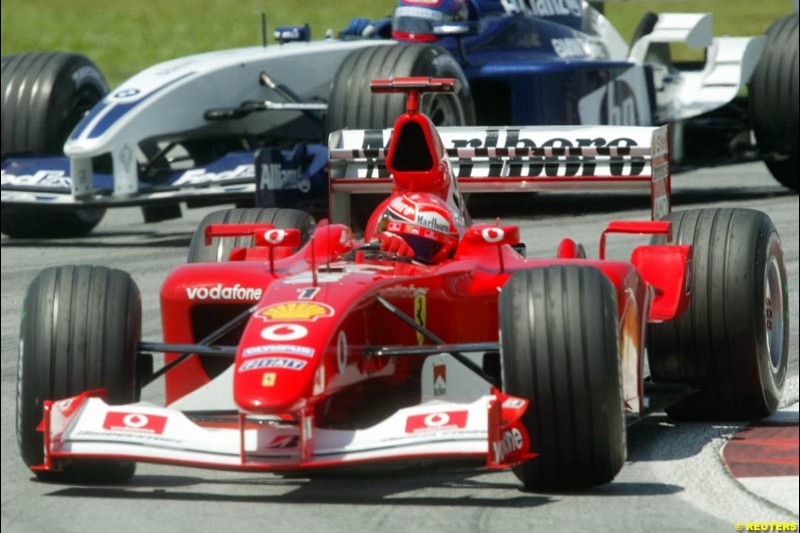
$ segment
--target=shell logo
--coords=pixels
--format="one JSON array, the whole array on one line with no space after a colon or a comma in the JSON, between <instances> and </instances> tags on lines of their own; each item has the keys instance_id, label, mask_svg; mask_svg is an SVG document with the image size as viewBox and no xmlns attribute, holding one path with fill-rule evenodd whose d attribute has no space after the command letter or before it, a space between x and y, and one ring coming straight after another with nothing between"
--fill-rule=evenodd
<instances>
[{"instance_id":1,"label":"shell logo","mask_svg":"<svg viewBox=\"0 0 800 533\"><path fill-rule=\"evenodd\" d=\"M271 320L284 321L282 320L301 321L314 321L319 318L330 317L335 314L334 309L328 305L323 303L298 301L296 302L285 302L268 306L259 311L257 316L267 321Z\"/></svg>"}]
</instances>

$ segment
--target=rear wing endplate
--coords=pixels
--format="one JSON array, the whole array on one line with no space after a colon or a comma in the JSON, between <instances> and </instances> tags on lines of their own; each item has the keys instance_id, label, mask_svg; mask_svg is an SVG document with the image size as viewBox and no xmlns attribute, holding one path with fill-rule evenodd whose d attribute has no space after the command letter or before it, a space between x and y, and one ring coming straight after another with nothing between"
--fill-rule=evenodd
<instances>
[{"instance_id":1,"label":"rear wing endplate","mask_svg":"<svg viewBox=\"0 0 800 533\"><path fill-rule=\"evenodd\" d=\"M649 192L651 196L651 212L653 220L660 220L671 211L671 178L668 127L587 126L565 127L449 127L439 128L438 132L447 150L447 156L461 191L467 193L560 191L634 191ZM389 193L392 189L392 181L384 163L392 129L378 130L344 130L331 133L329 138L331 213L332 222L350 223L350 198L352 194Z\"/></svg>"}]
</instances>

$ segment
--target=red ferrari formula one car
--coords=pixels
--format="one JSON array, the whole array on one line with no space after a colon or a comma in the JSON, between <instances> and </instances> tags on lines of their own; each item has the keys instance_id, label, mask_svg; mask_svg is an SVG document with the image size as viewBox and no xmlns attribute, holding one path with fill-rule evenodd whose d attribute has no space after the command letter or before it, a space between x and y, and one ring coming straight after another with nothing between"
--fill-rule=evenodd
<instances>
[{"instance_id":1,"label":"red ferrari formula one car","mask_svg":"<svg viewBox=\"0 0 800 533\"><path fill-rule=\"evenodd\" d=\"M454 80L406 79L373 81L374 92L408 92L407 112L397 119L386 151L361 148L364 131L345 131L331 135L331 221L318 224L298 210L236 209L210 214L195 234L187 263L170 272L161 290L164 342L142 342L140 293L127 273L102 267L70 266L46 269L33 281L25 299L19 352L17 426L22 459L41 479L119 481L132 476L137 461L268 472L311 471L365 463L476 458L490 468L510 467L527 487L549 489L586 487L611 481L624 465L628 424L659 408L680 419L743 419L764 416L777 408L786 372L789 331L786 275L779 238L766 214L737 208L670 213L668 138L666 128L550 128L497 130L496 135L519 139L500 148L457 147L458 164L473 166L469 178L457 178L439 132L418 109L421 92L457 90ZM611 222L600 234L599 259L586 259L582 246L566 238L549 258L527 259L516 226L470 223L459 190L501 190L511 188L649 188L652 195L652 220ZM346 224L349 194L391 190L370 220L363 240L356 240ZM652 235L650 244L637 246L627 261L605 259L606 237L620 233ZM166 406L139 402L141 388L165 377ZM153 353L164 352L165 366L153 371ZM551 169L544 176L529 170L539 164Z\"/></svg>"}]
</instances>

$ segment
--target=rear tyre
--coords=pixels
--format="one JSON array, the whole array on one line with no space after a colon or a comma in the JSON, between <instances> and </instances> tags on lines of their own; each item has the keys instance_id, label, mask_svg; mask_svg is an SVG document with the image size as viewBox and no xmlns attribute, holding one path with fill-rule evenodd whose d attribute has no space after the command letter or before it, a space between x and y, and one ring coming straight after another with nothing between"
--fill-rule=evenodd
<instances>
[{"instance_id":1,"label":"rear tyre","mask_svg":"<svg viewBox=\"0 0 800 533\"><path fill-rule=\"evenodd\" d=\"M648 355L652 377L657 382L687 383L698 390L694 395L666 410L674 418L693 420L720 419L746 420L763 417L775 411L781 398L787 368L790 325L786 271L779 237L769 217L762 212L744 209L706 209L676 212L669 215L677 244L693 244L692 278L693 282L691 303L684 314L668 322L649 325Z\"/></svg>"},{"instance_id":2,"label":"rear tyre","mask_svg":"<svg viewBox=\"0 0 800 533\"><path fill-rule=\"evenodd\" d=\"M108 90L107 83L98 68L83 55L56 52L42 53L37 52L3 57L2 62L2 158L11 155L63 155L63 146L72 130L89 110L104 97ZM28 206L4 208L0 214L0 231L10 237L29 238L56 237L74 237L89 233L102 219L105 209L61 208Z\"/></svg>"},{"instance_id":3,"label":"rear tyre","mask_svg":"<svg viewBox=\"0 0 800 533\"><path fill-rule=\"evenodd\" d=\"M187 262L191 263L206 262L219 262L228 260L231 250L236 247L252 247L252 237L222 238L214 238L209 245L205 245L205 229L212 224L267 223L281 229L298 229L301 234L301 245L308 241L316 226L314 218L305 212L293 209L275 208L236 208L213 212L205 216L194 234L190 244Z\"/></svg>"},{"instance_id":4,"label":"rear tyre","mask_svg":"<svg viewBox=\"0 0 800 533\"><path fill-rule=\"evenodd\" d=\"M63 399L91 389L106 388L108 404L126 404L138 401L140 391L137 383L136 368L137 345L141 330L141 303L139 290L128 274L119 270L92 266L49 267L34 278L25 296L20 336L17 382L16 422L18 443L23 460L29 467L43 463L43 434L35 429L43 418L43 401ZM37 477L46 481L112 483L125 481L133 475L136 465L132 462L110 461L75 461L65 465L62 471L36 472Z\"/></svg>"},{"instance_id":5,"label":"rear tyre","mask_svg":"<svg viewBox=\"0 0 800 533\"><path fill-rule=\"evenodd\" d=\"M531 400L523 421L530 435L532 452L540 453L538 457L514 468L514 472L527 488L549 490L580 489L610 482L623 466L626 455L626 440L621 379L616 296L611 282L596 268L579 266L555 266L515 272L502 290L499 300L501 342L504 391Z\"/></svg>"},{"instance_id":6,"label":"rear tyre","mask_svg":"<svg viewBox=\"0 0 800 533\"><path fill-rule=\"evenodd\" d=\"M766 34L767 42L764 53L749 84L749 103L752 125L760 153L773 176L783 185L797 192L800 187L800 168L798 154L800 139L798 128L800 121L800 104L798 92L800 77L798 50L799 45L798 24L798 13L792 13L780 18L771 25Z\"/></svg>"}]
</instances>

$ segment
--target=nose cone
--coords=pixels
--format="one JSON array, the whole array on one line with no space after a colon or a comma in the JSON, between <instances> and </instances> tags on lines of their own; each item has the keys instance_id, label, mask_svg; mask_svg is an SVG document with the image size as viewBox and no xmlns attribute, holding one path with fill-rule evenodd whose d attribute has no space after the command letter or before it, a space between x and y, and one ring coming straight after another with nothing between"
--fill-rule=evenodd
<instances>
[{"instance_id":1,"label":"nose cone","mask_svg":"<svg viewBox=\"0 0 800 533\"><path fill-rule=\"evenodd\" d=\"M274 305L266 305L251 318L242 337L236 359L234 381L234 400L245 411L272 414L291 412L302 408L312 393L316 373L330 332L328 326L334 324L332 320L319 320L333 315L333 309L325 304L313 302L284 302Z\"/></svg>"}]
</instances>

